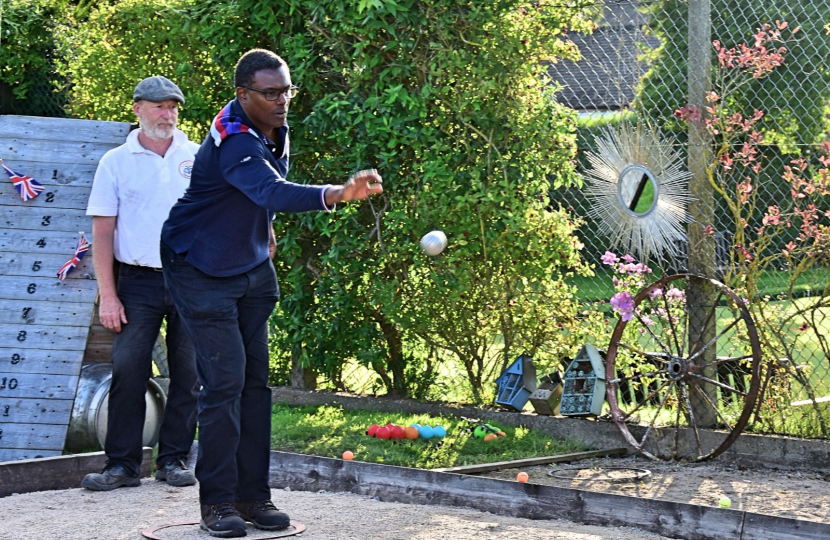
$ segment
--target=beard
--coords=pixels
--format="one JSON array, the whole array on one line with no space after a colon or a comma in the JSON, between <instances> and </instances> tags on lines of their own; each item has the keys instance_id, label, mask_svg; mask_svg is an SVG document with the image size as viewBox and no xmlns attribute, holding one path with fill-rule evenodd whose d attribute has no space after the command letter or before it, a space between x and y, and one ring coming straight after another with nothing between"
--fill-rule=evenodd
<instances>
[{"instance_id":1,"label":"beard","mask_svg":"<svg viewBox=\"0 0 830 540\"><path fill-rule=\"evenodd\" d=\"M139 118L139 125L144 135L154 140L163 141L172 138L176 125L174 121L172 124L167 123L165 124L152 124L143 118Z\"/></svg>"}]
</instances>

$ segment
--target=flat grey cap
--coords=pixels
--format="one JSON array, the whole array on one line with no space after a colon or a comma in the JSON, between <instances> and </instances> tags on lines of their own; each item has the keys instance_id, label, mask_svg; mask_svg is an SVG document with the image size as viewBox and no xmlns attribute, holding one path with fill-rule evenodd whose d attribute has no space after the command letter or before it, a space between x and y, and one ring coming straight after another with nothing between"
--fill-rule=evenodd
<instances>
[{"instance_id":1,"label":"flat grey cap","mask_svg":"<svg viewBox=\"0 0 830 540\"><path fill-rule=\"evenodd\" d=\"M144 79L137 84L135 88L133 97L134 101L145 100L158 103L167 100L176 100L182 104L186 103L183 94L177 85L168 79L162 76L153 76Z\"/></svg>"}]
</instances>

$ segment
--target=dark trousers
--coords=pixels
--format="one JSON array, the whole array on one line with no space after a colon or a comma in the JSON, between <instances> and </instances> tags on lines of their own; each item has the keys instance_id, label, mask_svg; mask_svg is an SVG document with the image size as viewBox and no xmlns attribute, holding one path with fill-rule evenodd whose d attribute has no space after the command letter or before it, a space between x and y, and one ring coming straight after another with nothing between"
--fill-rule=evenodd
<instances>
[{"instance_id":1,"label":"dark trousers","mask_svg":"<svg viewBox=\"0 0 830 540\"><path fill-rule=\"evenodd\" d=\"M170 383L164 415L160 430L157 463L161 466L169 459L186 458L194 438L196 427L196 402L198 391L195 364L195 353L170 296L166 290L162 273L152 269L122 264L119 269L117 291L119 299L124 307L128 323L123 325L120 333L115 334L112 350L113 373L108 405L108 422L105 449L109 464L121 464L133 474L139 474L142 455L141 451L146 410L145 397L148 381L152 374L152 351L164 319L167 319L166 340L170 373Z\"/></svg>"},{"instance_id":2,"label":"dark trousers","mask_svg":"<svg viewBox=\"0 0 830 540\"><path fill-rule=\"evenodd\" d=\"M164 274L168 287L195 348L198 377L202 386L198 399L199 449L196 472L200 485L200 503L205 504L252 501L270 499L269 476L271 418L271 393L267 385L269 364L267 323L279 296L275 272L270 260L247 272L231 277L214 277L200 271L185 261L185 256L175 254L162 242L161 251Z\"/></svg>"}]
</instances>

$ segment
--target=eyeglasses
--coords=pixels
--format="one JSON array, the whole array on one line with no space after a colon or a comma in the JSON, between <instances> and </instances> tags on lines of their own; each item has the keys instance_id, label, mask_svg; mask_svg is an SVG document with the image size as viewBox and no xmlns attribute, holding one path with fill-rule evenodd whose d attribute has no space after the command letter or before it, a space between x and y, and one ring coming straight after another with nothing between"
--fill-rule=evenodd
<instances>
[{"instance_id":1,"label":"eyeglasses","mask_svg":"<svg viewBox=\"0 0 830 540\"><path fill-rule=\"evenodd\" d=\"M299 88L293 85L288 87L277 89L268 89L264 90L245 86L240 86L243 88L260 93L268 101L277 101L283 94L289 100L293 99L297 95Z\"/></svg>"}]
</instances>

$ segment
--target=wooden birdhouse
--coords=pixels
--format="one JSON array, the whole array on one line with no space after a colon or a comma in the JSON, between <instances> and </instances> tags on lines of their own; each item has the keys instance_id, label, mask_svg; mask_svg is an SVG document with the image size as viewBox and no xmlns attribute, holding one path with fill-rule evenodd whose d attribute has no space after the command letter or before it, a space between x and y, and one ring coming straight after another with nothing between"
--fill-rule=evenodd
<instances>
[{"instance_id":1,"label":"wooden birdhouse","mask_svg":"<svg viewBox=\"0 0 830 540\"><path fill-rule=\"evenodd\" d=\"M603 357L595 346L586 343L565 371L562 396L560 404L560 414L567 416L593 416L600 415L605 398L605 390L606 384Z\"/></svg>"},{"instance_id":2,"label":"wooden birdhouse","mask_svg":"<svg viewBox=\"0 0 830 540\"><path fill-rule=\"evenodd\" d=\"M562 380L559 372L554 372L543 377L537 389L529 396L529 400L533 406L537 414L542 415L560 415L559 408L563 390Z\"/></svg>"},{"instance_id":3,"label":"wooden birdhouse","mask_svg":"<svg viewBox=\"0 0 830 540\"><path fill-rule=\"evenodd\" d=\"M536 369L530 356L520 355L515 362L508 367L499 377L496 381L498 389L496 403L517 411L521 411L532 393L537 388Z\"/></svg>"}]
</instances>

